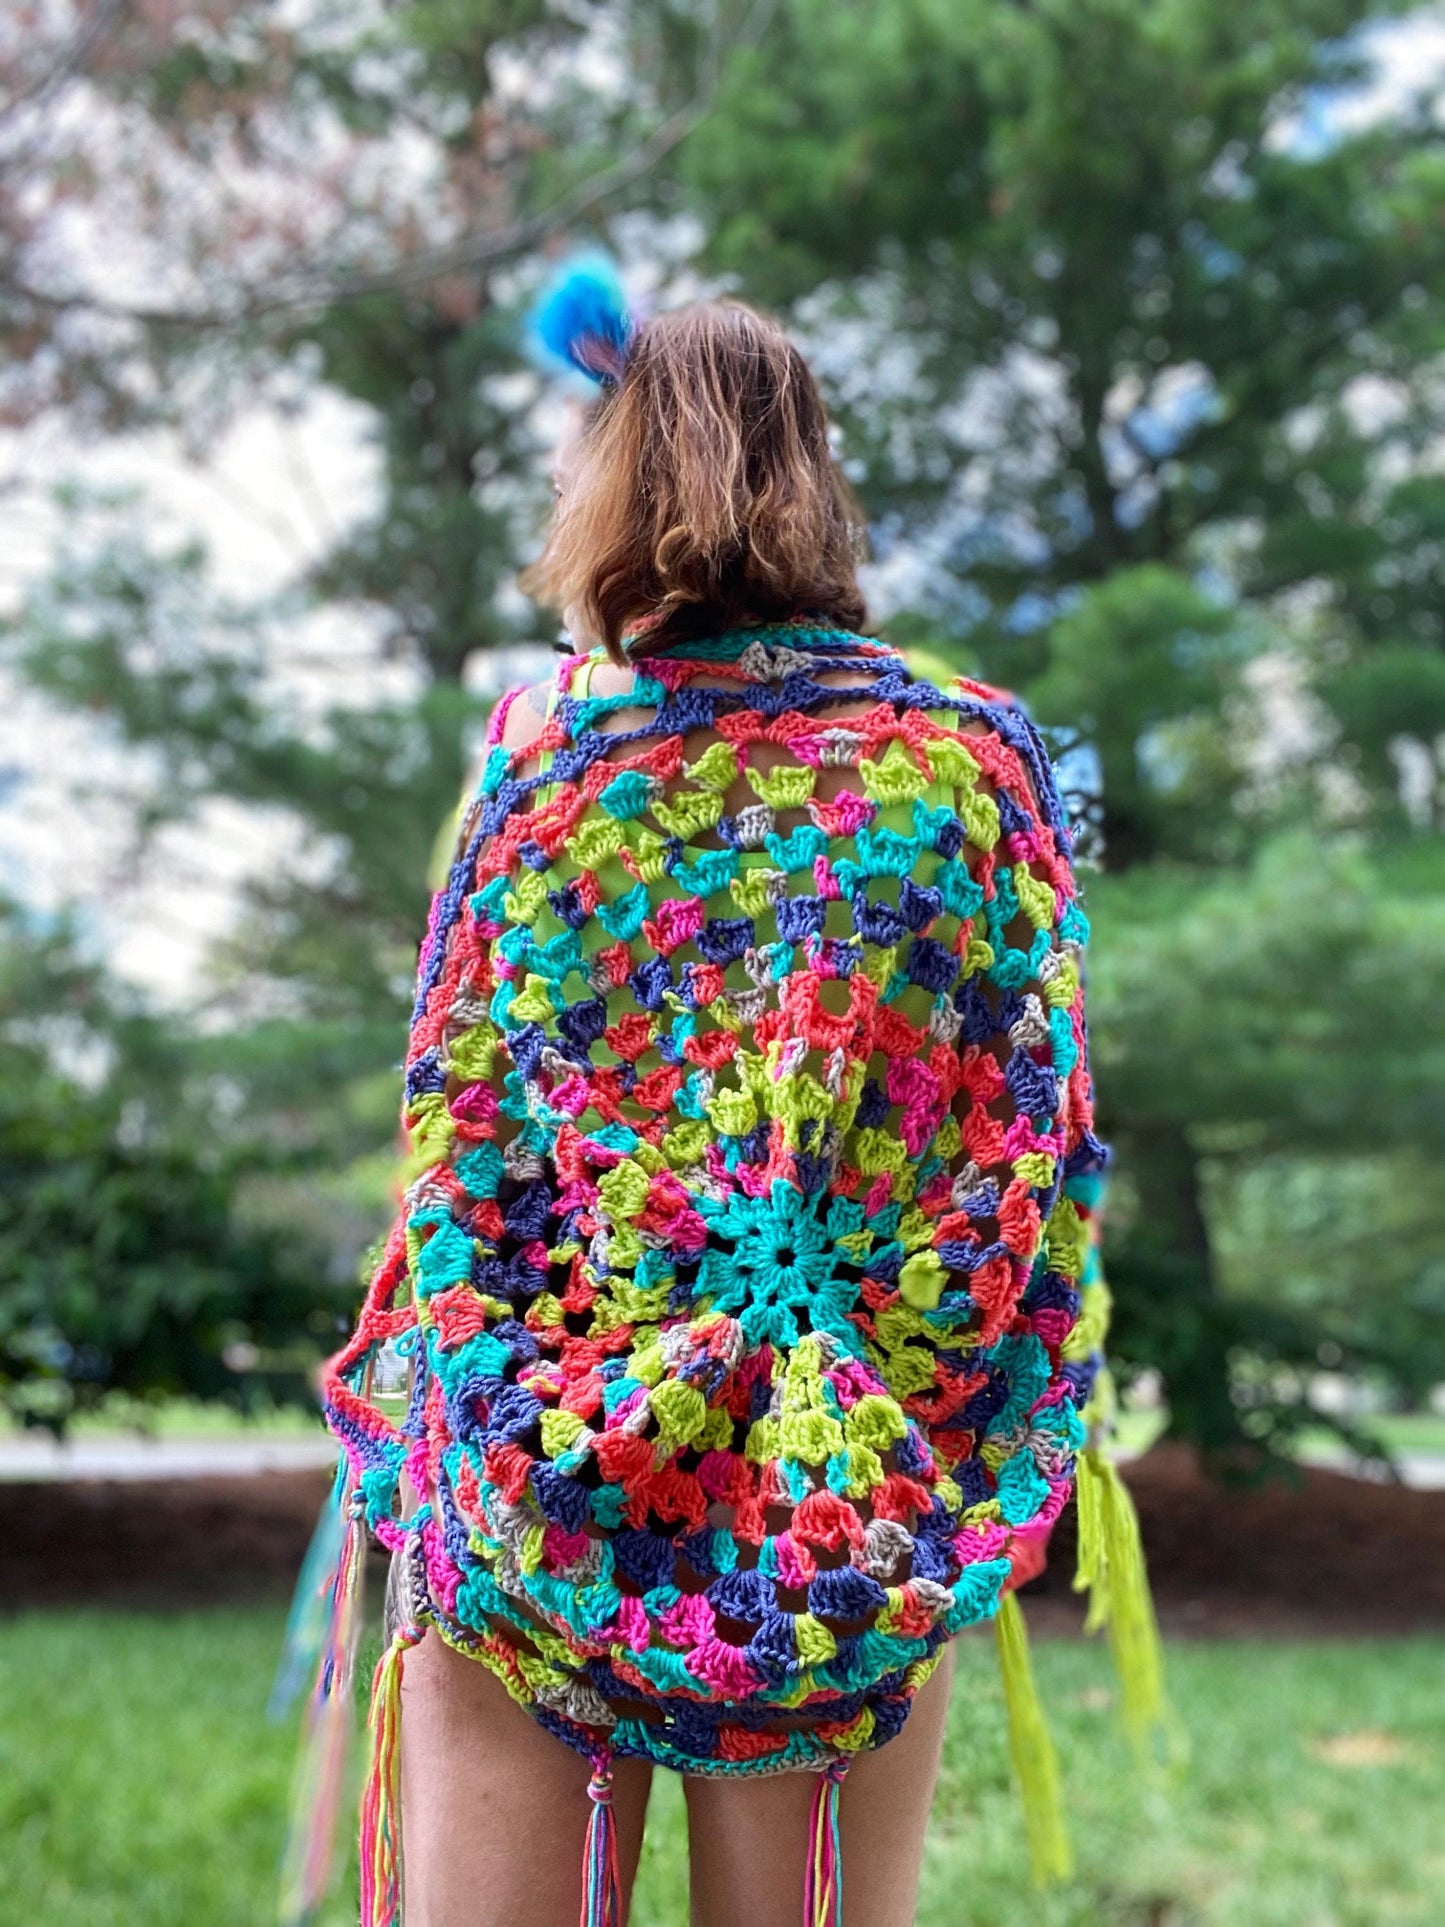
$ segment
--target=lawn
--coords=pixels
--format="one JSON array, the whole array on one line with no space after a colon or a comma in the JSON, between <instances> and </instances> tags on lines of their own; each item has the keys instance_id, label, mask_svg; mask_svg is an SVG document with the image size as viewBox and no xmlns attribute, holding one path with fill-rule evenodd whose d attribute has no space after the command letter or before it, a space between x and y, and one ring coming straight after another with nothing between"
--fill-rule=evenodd
<instances>
[{"instance_id":1,"label":"lawn","mask_svg":"<svg viewBox=\"0 0 1445 1927\"><path fill-rule=\"evenodd\" d=\"M959 1689L925 1875L921 1927L1372 1927L1445 1920L1445 1840L1438 1823L1445 1778L1445 1639L1341 1644L1186 1644L1171 1649L1173 1692L1192 1737L1193 1765L1173 1789L1142 1785L1112 1727L1107 1656L1091 1644L1040 1641L1035 1657L1065 1760L1080 1866L1074 1883L1041 1899L1028 1889L1003 1740L1002 1706L989 1641L971 1637L962 1643ZM263 1716L280 1630L279 1609L229 1609L156 1617L78 1612L13 1618L0 1625L0 1668L6 1678L0 1762L0 1927L268 1927L292 1737ZM633 1927L680 1927L682 1812L678 1782L660 1774ZM343 1891L323 1927L341 1927L354 1918Z\"/></svg>"}]
</instances>

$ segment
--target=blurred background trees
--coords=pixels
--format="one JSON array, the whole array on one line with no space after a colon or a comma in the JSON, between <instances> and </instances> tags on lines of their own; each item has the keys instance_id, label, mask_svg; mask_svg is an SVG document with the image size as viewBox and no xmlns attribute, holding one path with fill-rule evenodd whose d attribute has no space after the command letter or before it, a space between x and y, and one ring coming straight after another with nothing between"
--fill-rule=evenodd
<instances>
[{"instance_id":1,"label":"blurred background trees","mask_svg":"<svg viewBox=\"0 0 1445 1927\"><path fill-rule=\"evenodd\" d=\"M200 454L245 409L338 395L365 425L372 498L277 588L247 597L218 587L204 546L160 543L143 507L72 489L54 566L27 582L4 628L10 675L87 721L125 775L76 809L124 813L136 851L221 801L274 833L183 1007L152 1017L165 1052L117 1051L96 1100L72 1100L68 1037L32 1029L6 1074L6 1114L40 1141L23 1094L39 1082L66 1116L84 1108L99 1161L123 1147L127 1092L158 1076L184 1098L179 1143L204 1172L203 1301L190 1359L42 1309L29 1259L0 1275L5 1339L43 1359L10 1394L24 1410L63 1410L69 1382L243 1393L258 1361L280 1368L345 1312L360 1248L385 1219L396 1080L429 855L489 696L553 630L512 586L544 513L547 398L520 354L517 317L550 252L601 237L665 300L724 287L783 312L824 377L874 530L874 599L889 634L1019 690L1055 736L1091 863L1093 1037L1104 1130L1118 1149L1107 1250L1124 1375L1158 1374L1175 1429L1219 1456L1290 1447L1325 1373L1370 1379L1408 1403L1445 1378L1445 1200L1433 1175L1445 1134L1445 847L1442 843L1445 169L1437 74L1382 87L1379 63L1406 10L1329 4L785 0L754 6L450 4L81 10L0 50L0 323L10 355L4 419L17 433L57 416L82 438L171 427ZM51 1154L21 1158L0 1194L0 1250L43 1222L65 1276L84 1275L99 1234L86 1212L45 1217ZM9 926L23 980L106 983L18 913ZM144 1332L153 1271L122 1255L104 1292ZM123 129L135 163L123 190L94 162L96 125Z\"/></svg>"},{"instance_id":2,"label":"blurred background trees","mask_svg":"<svg viewBox=\"0 0 1445 1927\"><path fill-rule=\"evenodd\" d=\"M225 1130L231 1081L206 1062L206 1053L81 958L65 926L37 935L11 905L0 905L0 984L3 988L5 1067L0 1096L0 1399L39 1422L60 1423L111 1393L233 1398L245 1408L262 1400L277 1378L287 1392L352 1292L322 1242L259 1223L244 1201L287 1167L285 1147ZM263 1347L273 1356L272 1370L258 1370Z\"/></svg>"}]
</instances>

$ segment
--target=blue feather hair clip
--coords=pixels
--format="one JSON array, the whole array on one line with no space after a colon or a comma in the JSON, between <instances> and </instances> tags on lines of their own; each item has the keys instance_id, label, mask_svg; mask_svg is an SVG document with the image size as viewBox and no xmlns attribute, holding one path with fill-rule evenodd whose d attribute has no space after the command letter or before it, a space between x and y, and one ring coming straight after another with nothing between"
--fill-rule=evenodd
<instances>
[{"instance_id":1,"label":"blue feather hair clip","mask_svg":"<svg viewBox=\"0 0 1445 1927\"><path fill-rule=\"evenodd\" d=\"M620 380L636 326L614 262L599 250L569 256L543 290L528 319L528 332L535 350L546 365L576 370L595 384L610 388Z\"/></svg>"}]
</instances>

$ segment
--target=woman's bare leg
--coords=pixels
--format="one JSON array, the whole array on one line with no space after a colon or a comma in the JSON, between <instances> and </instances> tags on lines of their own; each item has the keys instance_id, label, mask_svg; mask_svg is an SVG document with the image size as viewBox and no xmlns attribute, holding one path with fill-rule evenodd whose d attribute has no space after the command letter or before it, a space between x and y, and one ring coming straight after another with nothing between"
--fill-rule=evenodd
<instances>
[{"instance_id":1,"label":"woman's bare leg","mask_svg":"<svg viewBox=\"0 0 1445 1927\"><path fill-rule=\"evenodd\" d=\"M814 1773L790 1773L757 1779L719 1780L696 1777L685 1780L689 1824L692 1927L797 1927L801 1914ZM926 1827L939 1766L953 1670L951 1642L933 1675L918 1694L902 1732L884 1746L853 1761L841 1786L840 1807L845 1927L912 1927Z\"/></svg>"},{"instance_id":2,"label":"woman's bare leg","mask_svg":"<svg viewBox=\"0 0 1445 1927\"><path fill-rule=\"evenodd\" d=\"M482 1663L453 1651L431 1629L404 1659L401 1705L401 1812L404 1927L576 1927L581 1905L583 1846L589 1811L587 1761L534 1721ZM629 1899L640 1850L651 1769L644 1761L618 1761L613 1793L624 1895Z\"/></svg>"}]
</instances>

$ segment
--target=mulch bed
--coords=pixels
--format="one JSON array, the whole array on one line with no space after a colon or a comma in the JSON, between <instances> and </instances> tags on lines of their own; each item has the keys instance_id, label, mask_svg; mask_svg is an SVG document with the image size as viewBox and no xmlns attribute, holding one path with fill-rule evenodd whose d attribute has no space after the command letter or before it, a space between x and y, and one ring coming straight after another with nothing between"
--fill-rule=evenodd
<instances>
[{"instance_id":1,"label":"mulch bed","mask_svg":"<svg viewBox=\"0 0 1445 1927\"><path fill-rule=\"evenodd\" d=\"M1219 1486L1204 1477L1191 1450L1168 1443L1122 1469L1139 1511L1160 1622L1172 1636L1234 1637L1256 1635L1347 1637L1445 1630L1445 1491L1419 1491L1314 1469L1248 1486ZM1039 1630L1070 1630L1077 1624L1079 1603L1069 1587L1076 1553L1072 1507L1056 1530L1048 1573L1027 1594L1030 1622Z\"/></svg>"},{"instance_id":2,"label":"mulch bed","mask_svg":"<svg viewBox=\"0 0 1445 1927\"><path fill-rule=\"evenodd\" d=\"M1359 1636L1445 1628L1445 1492L1419 1492L1316 1470L1256 1487L1222 1488L1207 1481L1186 1449L1166 1444L1124 1469L1140 1511L1161 1623L1175 1636ZM0 1484L0 1608L12 1610L55 1604L155 1609L287 1597L329 1483L324 1471L154 1482ZM1078 1628L1082 1608L1070 1588L1074 1549L1072 1511L1056 1531L1050 1571L1026 1589L1030 1622L1038 1632L1066 1634ZM367 1582L373 1602L379 1599L384 1562L374 1553Z\"/></svg>"}]
</instances>

